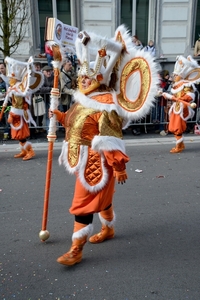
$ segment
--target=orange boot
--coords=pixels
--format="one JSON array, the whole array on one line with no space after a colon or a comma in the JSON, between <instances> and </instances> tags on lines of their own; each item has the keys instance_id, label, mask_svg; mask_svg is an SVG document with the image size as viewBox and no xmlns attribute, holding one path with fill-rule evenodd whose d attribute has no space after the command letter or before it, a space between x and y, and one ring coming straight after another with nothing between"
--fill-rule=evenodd
<instances>
[{"instance_id":1,"label":"orange boot","mask_svg":"<svg viewBox=\"0 0 200 300\"><path fill-rule=\"evenodd\" d=\"M185 146L183 142L183 138L182 136L178 138L176 136L177 141L176 139L176 146L170 150L170 153L178 153L182 152L185 148Z\"/></svg>"},{"instance_id":2,"label":"orange boot","mask_svg":"<svg viewBox=\"0 0 200 300\"><path fill-rule=\"evenodd\" d=\"M26 156L27 152L24 147L26 143L21 143L20 141L20 144L21 152L13 156L16 158L21 158Z\"/></svg>"},{"instance_id":3,"label":"orange boot","mask_svg":"<svg viewBox=\"0 0 200 300\"><path fill-rule=\"evenodd\" d=\"M93 226L92 224L87 225L79 223L75 221L74 226L74 232L72 236L72 244L70 250L57 259L57 262L61 264L70 266L80 262L82 259L82 253L83 247L87 241L88 236L90 236L92 232Z\"/></svg>"},{"instance_id":4,"label":"orange boot","mask_svg":"<svg viewBox=\"0 0 200 300\"><path fill-rule=\"evenodd\" d=\"M100 243L106 240L114 238L114 233L115 235L113 224L114 226L115 219L115 215L112 206L109 209L102 211L99 213L99 217L102 224L102 227L100 232L96 234L89 238L89 241L92 243Z\"/></svg>"},{"instance_id":5,"label":"orange boot","mask_svg":"<svg viewBox=\"0 0 200 300\"><path fill-rule=\"evenodd\" d=\"M26 142L25 151L26 149L26 154L23 158L23 160L28 160L35 156L35 153L30 142Z\"/></svg>"}]
</instances>

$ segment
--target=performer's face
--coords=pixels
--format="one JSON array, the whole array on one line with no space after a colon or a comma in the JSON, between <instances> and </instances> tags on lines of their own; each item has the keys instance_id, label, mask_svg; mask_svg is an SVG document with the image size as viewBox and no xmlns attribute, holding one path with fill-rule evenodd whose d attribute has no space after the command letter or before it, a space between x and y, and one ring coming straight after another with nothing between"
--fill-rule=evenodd
<instances>
[{"instance_id":1,"label":"performer's face","mask_svg":"<svg viewBox=\"0 0 200 300\"><path fill-rule=\"evenodd\" d=\"M89 77L85 76L82 76L81 81L81 83L82 89L86 89L90 86L92 81Z\"/></svg>"},{"instance_id":2,"label":"performer's face","mask_svg":"<svg viewBox=\"0 0 200 300\"><path fill-rule=\"evenodd\" d=\"M173 77L173 81L176 82L180 81L182 78L180 75L174 74Z\"/></svg>"}]
</instances>

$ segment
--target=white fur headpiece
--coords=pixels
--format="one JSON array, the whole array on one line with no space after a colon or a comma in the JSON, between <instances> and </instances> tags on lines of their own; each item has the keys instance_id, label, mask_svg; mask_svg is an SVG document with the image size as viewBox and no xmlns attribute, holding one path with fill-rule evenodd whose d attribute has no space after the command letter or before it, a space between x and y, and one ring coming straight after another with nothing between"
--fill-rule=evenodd
<instances>
[{"instance_id":1,"label":"white fur headpiece","mask_svg":"<svg viewBox=\"0 0 200 300\"><path fill-rule=\"evenodd\" d=\"M25 75L25 74L30 73L30 67L32 66L33 62L33 60L31 56L28 62L24 62L16 60L10 57L6 57L5 60L7 72L7 77L16 79L20 82Z\"/></svg>"},{"instance_id":2,"label":"white fur headpiece","mask_svg":"<svg viewBox=\"0 0 200 300\"><path fill-rule=\"evenodd\" d=\"M196 68L198 69L200 68L197 62L190 56L189 56L186 58L181 55L179 56L178 56L176 61L173 73L180 76L184 79L186 79L191 72Z\"/></svg>"},{"instance_id":3,"label":"white fur headpiece","mask_svg":"<svg viewBox=\"0 0 200 300\"><path fill-rule=\"evenodd\" d=\"M103 84L109 85L110 77L113 69L121 53L122 48L122 44L117 41L100 36L94 33L90 32L81 31L78 35L78 37L75 44L76 48L76 53L81 65L79 72L79 75L85 75L89 77L89 78L93 78L99 81ZM89 64L93 61L93 67Z\"/></svg>"}]
</instances>

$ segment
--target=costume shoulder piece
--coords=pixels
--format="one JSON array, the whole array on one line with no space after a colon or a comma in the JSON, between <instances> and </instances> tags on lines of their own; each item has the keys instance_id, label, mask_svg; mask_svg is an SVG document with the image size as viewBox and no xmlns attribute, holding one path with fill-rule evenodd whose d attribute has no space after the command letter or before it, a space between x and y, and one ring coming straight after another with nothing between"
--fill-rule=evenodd
<instances>
[{"instance_id":1,"label":"costume shoulder piece","mask_svg":"<svg viewBox=\"0 0 200 300\"><path fill-rule=\"evenodd\" d=\"M157 93L158 75L159 66L153 61L152 56L148 53L143 51L137 50L133 47L131 36L124 25L120 25L117 29L114 37L110 39L85 31L80 32L76 41L76 48L77 56L81 64L80 68L79 75L85 75L92 79L93 79L93 86L91 86L89 91L79 91L83 93L90 93L99 89L102 93L103 91L101 87L104 86L107 92L109 87L115 95L114 100L118 114L123 118L127 120L136 120L146 115L149 111L155 101L154 97Z\"/></svg>"}]
</instances>

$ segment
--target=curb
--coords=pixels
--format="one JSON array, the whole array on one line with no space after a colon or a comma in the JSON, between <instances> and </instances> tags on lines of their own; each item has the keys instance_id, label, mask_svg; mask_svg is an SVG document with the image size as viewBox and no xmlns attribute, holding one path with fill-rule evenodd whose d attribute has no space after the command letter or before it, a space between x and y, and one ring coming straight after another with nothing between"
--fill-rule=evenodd
<instances>
[{"instance_id":1,"label":"curb","mask_svg":"<svg viewBox=\"0 0 200 300\"><path fill-rule=\"evenodd\" d=\"M168 136L170 137L159 137L139 138L128 138L124 137L125 145L126 147L135 146L145 146L150 145L148 146L156 145L175 144L175 140L173 136ZM1 144L0 147L0 152L14 152L19 150L19 144L14 142L10 143L9 142ZM42 151L43 150L48 151L48 141L46 142L36 142L32 141L32 145L34 149L34 150L38 150ZM184 143L200 143L200 136L195 135L193 136L184 137ZM61 150L63 141L55 141L54 144L54 150Z\"/></svg>"}]
</instances>

